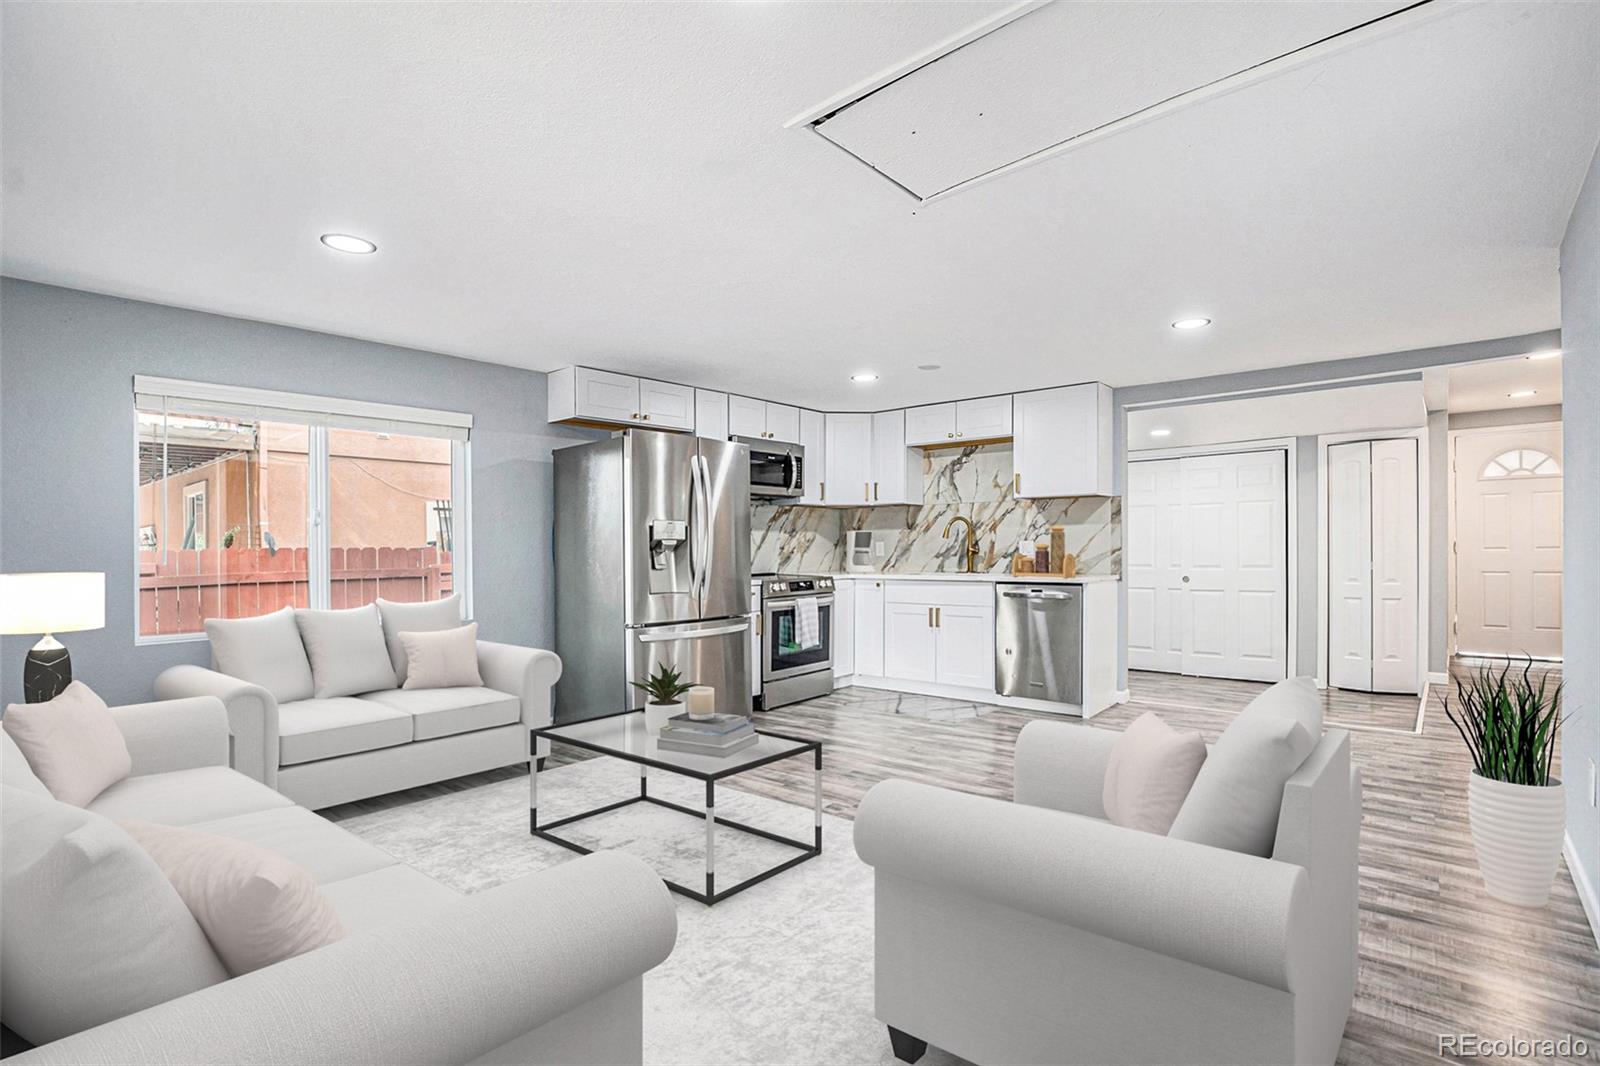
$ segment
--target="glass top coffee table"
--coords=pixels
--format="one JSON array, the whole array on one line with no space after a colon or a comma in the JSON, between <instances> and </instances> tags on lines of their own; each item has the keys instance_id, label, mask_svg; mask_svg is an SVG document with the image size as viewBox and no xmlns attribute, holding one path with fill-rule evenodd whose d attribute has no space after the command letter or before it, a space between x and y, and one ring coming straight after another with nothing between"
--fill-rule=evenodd
<instances>
[{"instance_id":1,"label":"glass top coffee table","mask_svg":"<svg viewBox=\"0 0 1600 1066\"><path fill-rule=\"evenodd\" d=\"M821 791L822 743L757 729L758 742L728 756L703 755L660 749L654 732L647 730L643 711L629 711L576 723L531 729L530 751L536 750L536 739L543 738L554 744L566 744L630 762L639 766L639 794L542 825L538 821L538 760L530 759L530 833L584 855L592 850L554 834L555 829L636 803L650 803L705 820L705 888L703 892L662 878L670 889L710 906L822 853ZM813 758L814 841L792 839L763 829L715 817L715 787L718 780L774 762L810 754ZM738 883L719 890L715 881L716 834L719 827L750 834L797 849L797 855ZM695 810L649 794L648 773L653 768L705 782L705 810Z\"/></svg>"}]
</instances>

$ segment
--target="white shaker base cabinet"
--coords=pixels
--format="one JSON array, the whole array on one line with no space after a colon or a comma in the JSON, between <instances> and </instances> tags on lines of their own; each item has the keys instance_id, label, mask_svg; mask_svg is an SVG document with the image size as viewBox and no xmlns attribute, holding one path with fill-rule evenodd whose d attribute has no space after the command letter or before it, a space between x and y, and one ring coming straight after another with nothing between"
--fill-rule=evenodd
<instances>
[{"instance_id":1,"label":"white shaker base cabinet","mask_svg":"<svg viewBox=\"0 0 1600 1066\"><path fill-rule=\"evenodd\" d=\"M1371 692L1413 693L1421 690L1420 645L1418 447L1414 437L1335 444L1327 449L1328 563L1328 683L1335 687Z\"/></svg>"},{"instance_id":2,"label":"white shaker base cabinet","mask_svg":"<svg viewBox=\"0 0 1600 1066\"><path fill-rule=\"evenodd\" d=\"M1130 668L1223 678L1275 681L1288 676L1288 591L1287 454L1282 448L1257 451L1130 462L1124 512L1128 598L1128 659Z\"/></svg>"},{"instance_id":3,"label":"white shaker base cabinet","mask_svg":"<svg viewBox=\"0 0 1600 1066\"><path fill-rule=\"evenodd\" d=\"M963 700L975 703L1089 717L1119 701L1115 690L1117 582L1102 580L1079 583L1083 593L1083 645L1080 651L1084 699L1080 705L998 695L996 691L994 598L996 582L1027 581L1004 573L942 580L918 580L916 575L836 578L836 591L846 583L854 585L853 673L836 669L836 683Z\"/></svg>"}]
</instances>

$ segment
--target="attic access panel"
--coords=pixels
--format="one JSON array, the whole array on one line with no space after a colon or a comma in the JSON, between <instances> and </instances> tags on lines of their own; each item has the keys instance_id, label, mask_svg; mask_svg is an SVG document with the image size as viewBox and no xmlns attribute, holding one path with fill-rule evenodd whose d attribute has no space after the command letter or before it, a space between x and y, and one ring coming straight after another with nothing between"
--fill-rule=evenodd
<instances>
[{"instance_id":1,"label":"attic access panel","mask_svg":"<svg viewBox=\"0 0 1600 1066\"><path fill-rule=\"evenodd\" d=\"M870 83L867 92L835 102L809 124L816 132L923 202L1191 93L1422 4L1389 0L1290 3L1114 2L1063 2L1018 8Z\"/></svg>"}]
</instances>

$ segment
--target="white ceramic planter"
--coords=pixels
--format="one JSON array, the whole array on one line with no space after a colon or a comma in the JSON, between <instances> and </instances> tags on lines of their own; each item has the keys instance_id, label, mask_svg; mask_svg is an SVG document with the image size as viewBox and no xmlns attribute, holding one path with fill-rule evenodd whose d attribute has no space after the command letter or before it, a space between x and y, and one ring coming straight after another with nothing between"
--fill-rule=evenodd
<instances>
[{"instance_id":1,"label":"white ceramic planter","mask_svg":"<svg viewBox=\"0 0 1600 1066\"><path fill-rule=\"evenodd\" d=\"M1565 817L1564 790L1558 780L1546 786L1512 784L1486 778L1474 771L1469 778L1468 802L1470 825L1477 858L1487 892L1493 897L1516 905L1536 907L1547 903L1561 850Z\"/></svg>"},{"instance_id":2,"label":"white ceramic planter","mask_svg":"<svg viewBox=\"0 0 1600 1066\"><path fill-rule=\"evenodd\" d=\"M679 702L660 704L647 702L645 709L645 719L647 732L656 733L667 723L669 719L683 712L683 704Z\"/></svg>"}]
</instances>

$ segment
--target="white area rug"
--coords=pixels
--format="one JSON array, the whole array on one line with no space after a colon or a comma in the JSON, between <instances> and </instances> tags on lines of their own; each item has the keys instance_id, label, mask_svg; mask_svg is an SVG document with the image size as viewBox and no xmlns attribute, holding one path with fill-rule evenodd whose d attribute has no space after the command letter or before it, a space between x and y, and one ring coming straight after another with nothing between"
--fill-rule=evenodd
<instances>
[{"instance_id":1,"label":"white area rug","mask_svg":"<svg viewBox=\"0 0 1600 1066\"><path fill-rule=\"evenodd\" d=\"M895 1064L885 1028L873 1017L872 871L855 856L850 821L824 815L823 854L710 908L675 894L680 928L673 954L645 979L644 1059L647 1064ZM528 782L517 778L342 820L340 825L453 888L470 894L576 858L577 854L528 834ZM681 884L703 885L704 821L648 804L637 804L557 830L586 847L629 851ZM602 757L539 774L541 823L637 794L637 768ZM812 810L718 786L718 815L802 840L811 836ZM796 852L731 829L718 829L718 882L725 887ZM705 801L702 783L651 770L651 793L697 810ZM962 1061L931 1047L921 1064L945 1066Z\"/></svg>"}]
</instances>

